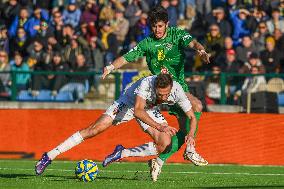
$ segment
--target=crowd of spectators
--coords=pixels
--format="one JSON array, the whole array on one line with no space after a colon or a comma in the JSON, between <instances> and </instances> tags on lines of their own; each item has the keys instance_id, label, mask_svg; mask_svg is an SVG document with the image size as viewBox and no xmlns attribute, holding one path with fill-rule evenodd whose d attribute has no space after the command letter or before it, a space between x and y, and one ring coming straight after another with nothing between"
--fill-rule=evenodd
<instances>
[{"instance_id":1,"label":"crowd of spectators","mask_svg":"<svg viewBox=\"0 0 284 189\"><path fill-rule=\"evenodd\" d=\"M66 72L87 71L101 71L103 67L109 64L118 56L132 48L152 32L147 21L148 13L151 7L159 4L168 10L169 16L169 25L182 27L188 30L192 36L205 45L206 49L211 56L211 65L200 64L200 59L194 57L194 53L188 53L186 71L210 72L216 70L229 73L251 73L251 68L256 67L259 73L284 73L284 34L284 0L153 0L47 0L43 1L35 0L1 0L0 5L0 71L16 70L21 71L62 71ZM86 90L85 81L89 80L98 93L98 77L88 78L88 76L40 75L18 74L15 81L18 89L30 89L33 96L38 95L41 89L48 89L52 91L52 95L57 95L60 90L68 90L75 91L77 96L82 99ZM0 74L0 92L8 92L11 85L11 78L9 74ZM228 91L236 91L238 82L233 78L228 78ZM214 82L218 82L218 78L213 78ZM211 86L212 90L217 88Z\"/></svg>"}]
</instances>

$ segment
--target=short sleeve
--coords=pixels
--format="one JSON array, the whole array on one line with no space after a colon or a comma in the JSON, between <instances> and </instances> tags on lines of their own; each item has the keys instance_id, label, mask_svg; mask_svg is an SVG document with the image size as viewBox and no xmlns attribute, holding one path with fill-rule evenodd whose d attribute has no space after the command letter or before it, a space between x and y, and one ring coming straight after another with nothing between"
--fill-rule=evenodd
<instances>
[{"instance_id":1,"label":"short sleeve","mask_svg":"<svg viewBox=\"0 0 284 189\"><path fill-rule=\"evenodd\" d=\"M127 62L131 62L135 61L140 58L144 56L145 56L146 52L146 41L145 39L143 40L136 45L138 46L136 46L130 50L130 51L123 55L123 56Z\"/></svg>"},{"instance_id":2,"label":"short sleeve","mask_svg":"<svg viewBox=\"0 0 284 189\"><path fill-rule=\"evenodd\" d=\"M135 92L137 95L138 96L139 96L145 100L148 98L149 98L150 92L150 82L148 78L145 78L144 80L143 78L140 84L136 89Z\"/></svg>"},{"instance_id":3,"label":"short sleeve","mask_svg":"<svg viewBox=\"0 0 284 189\"><path fill-rule=\"evenodd\" d=\"M185 113L191 110L192 106L191 102L190 102L185 93L183 89L180 84L179 85L176 81L175 83L177 84L176 93L177 93L176 96L177 100L176 98L176 102L181 108Z\"/></svg>"},{"instance_id":4,"label":"short sleeve","mask_svg":"<svg viewBox=\"0 0 284 189\"><path fill-rule=\"evenodd\" d=\"M179 40L179 44L180 42L181 46L186 47L188 47L190 42L193 41L193 37L186 31L182 29L177 29L177 35Z\"/></svg>"}]
</instances>

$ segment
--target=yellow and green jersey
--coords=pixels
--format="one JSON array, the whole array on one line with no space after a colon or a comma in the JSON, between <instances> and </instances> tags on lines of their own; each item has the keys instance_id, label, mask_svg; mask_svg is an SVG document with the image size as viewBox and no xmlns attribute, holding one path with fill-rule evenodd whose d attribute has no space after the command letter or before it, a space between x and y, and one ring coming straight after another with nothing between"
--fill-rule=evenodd
<instances>
[{"instance_id":1,"label":"yellow and green jersey","mask_svg":"<svg viewBox=\"0 0 284 189\"><path fill-rule=\"evenodd\" d=\"M127 62L132 62L146 55L146 59L149 69L153 75L157 75L162 72L166 72L172 75L173 79L182 85L185 91L188 91L188 87L184 80L184 65L185 59L184 48L188 47L189 43L193 40L192 36L187 32L185 30L179 29L175 27L168 27L167 30L167 34L165 38L161 39L157 39L152 35L151 35L140 42L136 46L123 56Z\"/></svg>"}]
</instances>

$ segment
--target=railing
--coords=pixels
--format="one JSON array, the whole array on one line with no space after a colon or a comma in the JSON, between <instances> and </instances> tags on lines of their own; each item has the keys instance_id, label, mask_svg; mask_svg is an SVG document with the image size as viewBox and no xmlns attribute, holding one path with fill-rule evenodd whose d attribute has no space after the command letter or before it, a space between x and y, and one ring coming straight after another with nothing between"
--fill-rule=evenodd
<instances>
[{"instance_id":1,"label":"railing","mask_svg":"<svg viewBox=\"0 0 284 189\"><path fill-rule=\"evenodd\" d=\"M35 75L57 75L76 76L82 75L90 78L95 76L96 75L101 76L101 73L95 72L62 72L42 71L2 71L1 73L0 71L0 75L6 74L10 74L10 78L11 84L6 92L9 93L9 99L13 101L17 101L18 92L20 92L17 87L17 75L20 74L27 74L31 75L31 78L29 82L31 83L31 81ZM114 99L110 100L118 99L120 95L121 89L121 73L117 72L113 72L115 73L111 73L108 77L110 79L106 79L104 83L108 82L109 83L113 83L114 85ZM26 88L28 89L26 90L32 90L27 88L32 87L30 86ZM87 82L90 79L86 79Z\"/></svg>"},{"instance_id":2,"label":"railing","mask_svg":"<svg viewBox=\"0 0 284 189\"><path fill-rule=\"evenodd\" d=\"M189 78L195 75L199 75L205 78L203 81L208 81L214 76L218 76L218 86L220 87L219 94L215 94L219 97L217 104L228 104L228 96L233 95L230 90L228 93L228 86L230 86L230 81L235 80L236 89L240 89L246 77L250 77L254 75L248 74L226 73L222 73L217 75L212 73L186 73L184 77ZM11 85L9 87L9 99L16 102L19 91L16 84L17 76L19 74L30 74L32 80L35 75L68 75L66 76L82 75L90 77L94 77L96 75L101 75L101 73L95 72L58 72L36 71L11 71L9 72L0 72L0 77L2 73L3 74L10 74ZM111 94L112 98L109 100L111 101L118 98L120 96L121 90L122 75L121 72L115 72L108 76L106 80L100 80L101 85L108 85L112 84L112 91L107 91L111 87L106 87L106 92ZM284 81L280 78L284 78L284 74L260 74L266 78L266 81L268 81L272 78L279 78L280 83L276 85L278 86L275 92L279 93L284 90Z\"/></svg>"}]
</instances>

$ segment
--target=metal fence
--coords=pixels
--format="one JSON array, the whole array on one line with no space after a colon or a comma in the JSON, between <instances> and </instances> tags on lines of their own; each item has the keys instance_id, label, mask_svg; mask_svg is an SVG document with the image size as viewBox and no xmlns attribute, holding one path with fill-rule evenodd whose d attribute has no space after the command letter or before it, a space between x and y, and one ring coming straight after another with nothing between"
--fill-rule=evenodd
<instances>
[{"instance_id":1,"label":"metal fence","mask_svg":"<svg viewBox=\"0 0 284 189\"><path fill-rule=\"evenodd\" d=\"M76 90L75 85L65 85L73 83L69 81L76 76L85 76L86 80L83 84L83 89L84 98L89 99L100 100L104 102L109 102L118 98L121 92L122 82L125 78L122 78L122 72L116 72L111 74L104 80L100 79L101 73L93 72L78 72L74 73L66 72L27 71L12 71L8 72L0 72L0 77L1 81L0 86L0 97L2 100L21 101L76 101L76 97L73 96ZM245 81L256 76L264 76L265 82L258 86L258 91L271 91L277 93L280 98L280 105L283 105L281 101L283 96L281 92L284 91L284 81L283 83L284 74L264 74L254 75L250 74L224 73L217 74L209 73L186 73L185 77L191 91L193 93L200 98L204 98L205 103L210 103L212 100L214 104L236 104L235 97L239 92L245 92L242 89ZM35 85L41 79L55 78L57 76L65 76L66 82L60 86L56 92L43 83L40 87L39 93L37 95L34 89ZM91 95L96 92L100 94L97 96ZM27 79L26 83L22 80ZM29 76L28 79L24 76Z\"/></svg>"}]
</instances>

